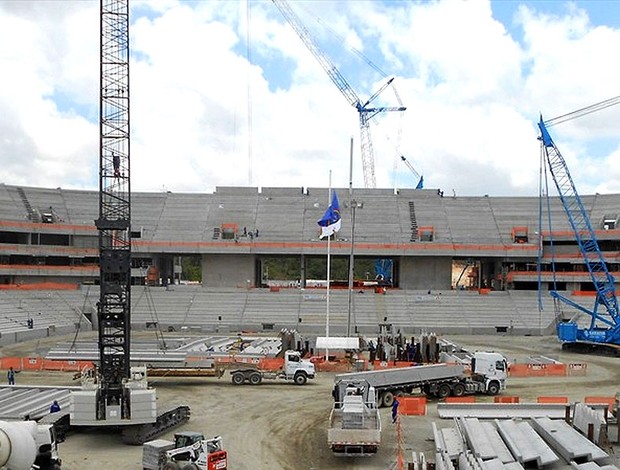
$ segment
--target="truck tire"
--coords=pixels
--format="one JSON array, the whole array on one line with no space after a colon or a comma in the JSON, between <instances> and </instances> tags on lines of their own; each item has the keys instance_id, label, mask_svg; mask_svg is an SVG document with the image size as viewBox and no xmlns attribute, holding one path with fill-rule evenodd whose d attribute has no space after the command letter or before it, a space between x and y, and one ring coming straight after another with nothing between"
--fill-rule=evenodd
<instances>
[{"instance_id":1,"label":"truck tire","mask_svg":"<svg viewBox=\"0 0 620 470\"><path fill-rule=\"evenodd\" d=\"M487 393L490 395L496 395L499 393L500 387L498 382L497 382L494 381L489 383Z\"/></svg>"},{"instance_id":2,"label":"truck tire","mask_svg":"<svg viewBox=\"0 0 620 470\"><path fill-rule=\"evenodd\" d=\"M295 384L300 385L305 385L307 381L307 377L306 374L302 373L299 373L294 376L294 380Z\"/></svg>"},{"instance_id":3,"label":"truck tire","mask_svg":"<svg viewBox=\"0 0 620 470\"><path fill-rule=\"evenodd\" d=\"M181 468L179 464L177 462L173 461L168 461L164 466L162 470L180 470Z\"/></svg>"},{"instance_id":4,"label":"truck tire","mask_svg":"<svg viewBox=\"0 0 620 470\"><path fill-rule=\"evenodd\" d=\"M439 385L438 389L437 390L437 397L441 399L443 399L449 396L451 392L450 386L449 385L444 383L444 384Z\"/></svg>"},{"instance_id":5,"label":"truck tire","mask_svg":"<svg viewBox=\"0 0 620 470\"><path fill-rule=\"evenodd\" d=\"M260 373L254 372L256 373L252 373L249 378L249 381L251 385L259 385L262 381L262 377Z\"/></svg>"},{"instance_id":6,"label":"truck tire","mask_svg":"<svg viewBox=\"0 0 620 470\"><path fill-rule=\"evenodd\" d=\"M456 397L460 397L464 395L465 393L465 387L464 385L459 383L454 386L452 390L452 395Z\"/></svg>"},{"instance_id":7,"label":"truck tire","mask_svg":"<svg viewBox=\"0 0 620 470\"><path fill-rule=\"evenodd\" d=\"M233 373L231 379L233 384L236 385L241 385L244 383L245 379L244 374L240 372L235 372L237 373Z\"/></svg>"},{"instance_id":8,"label":"truck tire","mask_svg":"<svg viewBox=\"0 0 620 470\"><path fill-rule=\"evenodd\" d=\"M385 391L382 395L382 403L384 407L391 407L394 401L394 394L390 391Z\"/></svg>"}]
</instances>

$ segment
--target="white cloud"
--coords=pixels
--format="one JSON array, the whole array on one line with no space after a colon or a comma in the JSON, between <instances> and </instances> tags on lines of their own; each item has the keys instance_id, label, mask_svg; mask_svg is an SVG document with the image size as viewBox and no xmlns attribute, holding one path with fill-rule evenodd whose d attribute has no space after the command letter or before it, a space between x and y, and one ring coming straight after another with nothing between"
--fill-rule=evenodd
<instances>
[{"instance_id":1,"label":"white cloud","mask_svg":"<svg viewBox=\"0 0 620 470\"><path fill-rule=\"evenodd\" d=\"M549 118L617 95L620 67L609 54L620 47L620 31L613 25L593 25L585 9L567 6L560 15L521 6L515 15L518 30L495 19L488 0L420 2L314 2L303 5L343 38L335 41L360 50L389 74L397 75L395 85L408 111L379 116L372 130L378 187L413 186L417 182L399 158L402 153L425 177L426 185L463 195L536 195L538 190L538 149L536 122L539 111ZM251 2L249 51L246 2L132 1L131 56L132 189L136 190L211 191L216 186L327 186L329 169L334 187L349 185L349 138L354 136L354 186L362 187L358 116L271 2ZM0 181L9 184L97 188L99 45L97 2L0 2L0 41L6 45L0 51ZM550 129L582 193L620 191L617 183L620 167L616 125L620 109L612 108ZM362 100L378 89L385 80L367 65L342 62L342 73ZM387 89L376 101L381 105L395 105L398 99ZM347 52L331 49L338 67ZM594 146L605 138L603 150Z\"/></svg>"}]
</instances>

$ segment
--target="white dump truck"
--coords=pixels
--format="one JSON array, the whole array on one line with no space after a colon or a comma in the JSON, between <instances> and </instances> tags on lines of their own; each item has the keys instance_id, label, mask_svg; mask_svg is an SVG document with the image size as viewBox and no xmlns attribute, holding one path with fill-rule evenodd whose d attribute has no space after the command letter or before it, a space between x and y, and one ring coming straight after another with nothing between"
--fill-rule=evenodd
<instances>
[{"instance_id":1,"label":"white dump truck","mask_svg":"<svg viewBox=\"0 0 620 470\"><path fill-rule=\"evenodd\" d=\"M53 425L41 425L33 421L0 421L0 468L5 468L13 470L29 470L35 468L43 470L59 470L61 466L61 461L58 455L57 443Z\"/></svg>"},{"instance_id":2,"label":"white dump truck","mask_svg":"<svg viewBox=\"0 0 620 470\"><path fill-rule=\"evenodd\" d=\"M472 356L470 372L463 364L450 364L444 363L395 368L339 374L335 376L335 385L333 393L334 400L338 399L340 393L338 384L342 381L365 380L375 389L378 406L391 406L395 395L405 393L412 393L414 389L419 389L428 396L441 398L479 393L494 395L505 389L507 374L507 360L502 354L491 352L477 352Z\"/></svg>"},{"instance_id":3,"label":"white dump truck","mask_svg":"<svg viewBox=\"0 0 620 470\"><path fill-rule=\"evenodd\" d=\"M381 421L379 411L376 405L375 390L366 380L341 380L336 388L338 395L330 414L328 432L328 445L336 456L354 457L375 455L379 448L381 433Z\"/></svg>"}]
</instances>

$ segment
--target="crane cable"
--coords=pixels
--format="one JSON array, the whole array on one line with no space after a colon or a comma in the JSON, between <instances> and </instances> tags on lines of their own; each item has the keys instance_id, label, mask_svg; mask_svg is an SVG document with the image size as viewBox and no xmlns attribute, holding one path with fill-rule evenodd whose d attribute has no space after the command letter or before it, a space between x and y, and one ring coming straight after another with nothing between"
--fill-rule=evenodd
<instances>
[{"instance_id":1,"label":"crane cable","mask_svg":"<svg viewBox=\"0 0 620 470\"><path fill-rule=\"evenodd\" d=\"M577 118L602 110L615 105L620 104L620 96L617 96L574 111L548 120L544 121L545 127L551 127L571 120Z\"/></svg>"}]
</instances>

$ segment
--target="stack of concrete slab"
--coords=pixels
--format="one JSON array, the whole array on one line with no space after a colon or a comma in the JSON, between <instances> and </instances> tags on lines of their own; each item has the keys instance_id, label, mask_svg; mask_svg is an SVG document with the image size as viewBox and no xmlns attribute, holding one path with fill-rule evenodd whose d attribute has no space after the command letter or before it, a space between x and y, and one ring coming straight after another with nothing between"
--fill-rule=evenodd
<instances>
[{"instance_id":1,"label":"stack of concrete slab","mask_svg":"<svg viewBox=\"0 0 620 470\"><path fill-rule=\"evenodd\" d=\"M494 420L497 428L504 441L517 461L527 467L534 463L537 468L547 466L559 461L559 458L531 426L528 421L514 420Z\"/></svg>"},{"instance_id":2,"label":"stack of concrete slab","mask_svg":"<svg viewBox=\"0 0 620 470\"><path fill-rule=\"evenodd\" d=\"M533 427L537 432L552 448L568 462L574 461L581 462L593 461L599 463L606 463L609 455L595 444L590 441L567 423L562 420L555 420L545 417L534 418L532 422Z\"/></svg>"}]
</instances>

